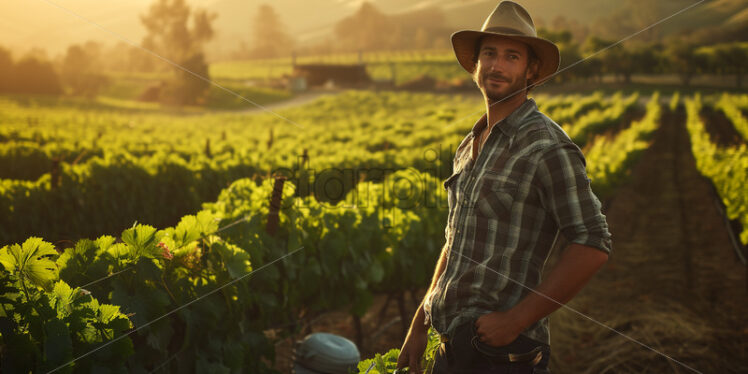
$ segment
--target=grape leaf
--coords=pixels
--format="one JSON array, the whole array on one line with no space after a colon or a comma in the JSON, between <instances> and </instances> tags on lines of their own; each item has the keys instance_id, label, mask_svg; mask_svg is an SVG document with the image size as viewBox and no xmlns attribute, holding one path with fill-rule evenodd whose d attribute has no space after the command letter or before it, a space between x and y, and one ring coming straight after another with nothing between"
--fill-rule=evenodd
<instances>
[{"instance_id":1,"label":"grape leaf","mask_svg":"<svg viewBox=\"0 0 748 374\"><path fill-rule=\"evenodd\" d=\"M55 263L54 258L58 255L52 244L44 241L40 238L36 237L31 237L25 241L22 245L15 244L11 246L6 246L0 249L0 262L8 271L22 279L28 280L36 286L49 289L53 281L58 278L58 269Z\"/></svg>"},{"instance_id":2,"label":"grape leaf","mask_svg":"<svg viewBox=\"0 0 748 374\"><path fill-rule=\"evenodd\" d=\"M196 219L201 229L202 234L206 234L205 235L214 233L218 228L219 219L216 214L212 212L207 210L203 210L197 214Z\"/></svg>"},{"instance_id":3,"label":"grape leaf","mask_svg":"<svg viewBox=\"0 0 748 374\"><path fill-rule=\"evenodd\" d=\"M187 215L182 218L176 227L172 230L170 230L170 236L174 242L174 246L173 249L178 249L200 238L202 233L201 226L195 216L191 215Z\"/></svg>"},{"instance_id":4,"label":"grape leaf","mask_svg":"<svg viewBox=\"0 0 748 374\"><path fill-rule=\"evenodd\" d=\"M248 253L240 248L234 245L221 242L216 242L212 244L212 249L216 250L220 255L224 262L229 275L234 279L245 275L252 271L252 267L250 261L250 257Z\"/></svg>"},{"instance_id":5,"label":"grape leaf","mask_svg":"<svg viewBox=\"0 0 748 374\"><path fill-rule=\"evenodd\" d=\"M80 291L78 289L74 290L66 283L60 279L54 286L50 299L50 306L57 311L58 316L62 318L67 317L71 312L73 307L73 303L77 297Z\"/></svg>"},{"instance_id":6,"label":"grape leaf","mask_svg":"<svg viewBox=\"0 0 748 374\"><path fill-rule=\"evenodd\" d=\"M46 368L55 368L72 360L73 349L71 336L68 327L63 320L57 319L53 319L45 323L44 327L46 338L44 342L44 359ZM68 366L61 368L61 372L72 372L72 366Z\"/></svg>"},{"instance_id":7,"label":"grape leaf","mask_svg":"<svg viewBox=\"0 0 748 374\"><path fill-rule=\"evenodd\" d=\"M122 240L131 247L134 253L138 257L142 257L155 258L160 256L161 250L157 245L164 233L155 229L154 227L146 225L137 225L122 232Z\"/></svg>"}]
</instances>

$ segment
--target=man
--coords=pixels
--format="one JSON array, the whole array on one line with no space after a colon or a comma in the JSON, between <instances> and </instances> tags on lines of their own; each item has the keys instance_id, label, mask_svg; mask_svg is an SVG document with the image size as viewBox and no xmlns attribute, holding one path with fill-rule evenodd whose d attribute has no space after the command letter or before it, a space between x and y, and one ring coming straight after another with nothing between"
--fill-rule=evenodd
<instances>
[{"instance_id":1,"label":"man","mask_svg":"<svg viewBox=\"0 0 748 374\"><path fill-rule=\"evenodd\" d=\"M415 315L398 359L398 368L409 367L411 372L420 372L419 362L425 350L429 322L440 335L442 343L435 357L434 373L546 373L550 356L550 341L547 315L571 299L606 261L611 250L610 233L599 201L591 190L582 153L557 124L538 111L534 99L527 99L527 90L551 77L559 67L559 51L552 42L538 38L530 15L517 3L502 1L487 19L481 31L463 30L452 35L452 43L458 61L473 77L485 99L487 111L457 148L453 165L454 173L443 183L448 192L449 216L445 232L446 240L427 295ZM570 243L562 252L558 262L541 283L541 274L547 257L560 232Z\"/></svg>"}]
</instances>

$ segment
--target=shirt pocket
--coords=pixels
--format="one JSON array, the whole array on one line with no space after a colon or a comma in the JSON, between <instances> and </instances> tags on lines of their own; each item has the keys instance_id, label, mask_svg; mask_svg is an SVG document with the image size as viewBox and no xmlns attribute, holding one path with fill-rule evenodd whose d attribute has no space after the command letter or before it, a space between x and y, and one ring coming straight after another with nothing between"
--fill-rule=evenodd
<instances>
[{"instance_id":1,"label":"shirt pocket","mask_svg":"<svg viewBox=\"0 0 748 374\"><path fill-rule=\"evenodd\" d=\"M446 179L443 183L444 189L447 191L448 205L450 212L454 205L457 200L457 195L458 179L462 172L462 170L459 170Z\"/></svg>"},{"instance_id":2,"label":"shirt pocket","mask_svg":"<svg viewBox=\"0 0 748 374\"><path fill-rule=\"evenodd\" d=\"M460 174L461 174L462 170L456 172L446 179L443 183L444 189L448 191L450 186L455 183Z\"/></svg>"},{"instance_id":3,"label":"shirt pocket","mask_svg":"<svg viewBox=\"0 0 748 374\"><path fill-rule=\"evenodd\" d=\"M486 170L480 183L474 208L476 215L483 218L503 220L509 220L512 208L516 198L518 187L518 183L514 180L506 176L498 174L489 170Z\"/></svg>"}]
</instances>

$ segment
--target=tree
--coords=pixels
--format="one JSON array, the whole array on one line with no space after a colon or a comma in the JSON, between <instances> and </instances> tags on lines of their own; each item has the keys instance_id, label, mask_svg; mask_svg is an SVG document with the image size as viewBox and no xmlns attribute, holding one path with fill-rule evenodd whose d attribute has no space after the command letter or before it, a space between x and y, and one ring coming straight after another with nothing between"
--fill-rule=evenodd
<instances>
[{"instance_id":1,"label":"tree","mask_svg":"<svg viewBox=\"0 0 748 374\"><path fill-rule=\"evenodd\" d=\"M704 56L697 53L694 45L686 42L677 41L670 44L666 50L665 55L671 71L679 75L684 85L688 86L694 75L704 71L707 64L707 60Z\"/></svg>"},{"instance_id":2,"label":"tree","mask_svg":"<svg viewBox=\"0 0 748 374\"><path fill-rule=\"evenodd\" d=\"M52 65L49 61L39 59L38 57L25 57L16 64L11 82L11 90L16 93L35 94L58 94L62 93L59 76L55 71Z\"/></svg>"},{"instance_id":3,"label":"tree","mask_svg":"<svg viewBox=\"0 0 748 374\"><path fill-rule=\"evenodd\" d=\"M11 92L11 86L10 82L14 74L14 65L10 51L4 48L0 47L0 93L5 92Z\"/></svg>"},{"instance_id":4,"label":"tree","mask_svg":"<svg viewBox=\"0 0 748 374\"><path fill-rule=\"evenodd\" d=\"M209 82L184 71L186 69L209 80L207 69L199 71L193 71L186 66L197 67L206 65L203 50L205 45L215 34L211 23L217 16L204 10L197 10L193 12L184 0L157 0L150 8L147 14L141 16L141 21L146 28L147 34L142 43L144 47L177 64L183 68L173 68L175 75L172 81L168 83L166 92L181 92L177 97L163 97L161 101L181 105L198 103L203 99L210 86ZM192 15L192 27L188 24ZM179 91L186 88L190 91Z\"/></svg>"},{"instance_id":5,"label":"tree","mask_svg":"<svg viewBox=\"0 0 748 374\"><path fill-rule=\"evenodd\" d=\"M539 28L537 32L539 37L549 40L555 43L570 43L572 40L572 35L570 31L566 30L555 30L557 29L552 30L544 28Z\"/></svg>"},{"instance_id":6,"label":"tree","mask_svg":"<svg viewBox=\"0 0 748 374\"><path fill-rule=\"evenodd\" d=\"M283 56L289 56L294 47L294 42L290 35L285 31L285 27L273 7L267 4L261 4L258 9L254 19L253 28L253 42L251 56L258 58L273 58Z\"/></svg>"},{"instance_id":7,"label":"tree","mask_svg":"<svg viewBox=\"0 0 748 374\"><path fill-rule=\"evenodd\" d=\"M630 50L619 44L603 52L607 54L604 58L605 63L610 72L614 73L622 82L630 83L632 74L634 71L634 59Z\"/></svg>"},{"instance_id":8,"label":"tree","mask_svg":"<svg viewBox=\"0 0 748 374\"><path fill-rule=\"evenodd\" d=\"M551 30L544 28L538 28L538 36L551 41L555 43L559 49L560 57L560 69L564 69L570 65L578 62L581 58L578 44L574 42L570 31L566 30ZM571 81L580 76L584 75L585 71L581 70L579 64L559 74L553 79L557 82Z\"/></svg>"},{"instance_id":9,"label":"tree","mask_svg":"<svg viewBox=\"0 0 748 374\"><path fill-rule=\"evenodd\" d=\"M736 74L736 84L738 88L742 88L742 77L745 72L748 58L748 44L735 42L715 46L715 60L721 74Z\"/></svg>"},{"instance_id":10,"label":"tree","mask_svg":"<svg viewBox=\"0 0 748 374\"><path fill-rule=\"evenodd\" d=\"M626 47L631 52L632 72L636 73L651 74L657 73L660 61L659 58L658 45L653 43L641 43L635 44Z\"/></svg>"},{"instance_id":11,"label":"tree","mask_svg":"<svg viewBox=\"0 0 748 374\"><path fill-rule=\"evenodd\" d=\"M552 29L557 30L566 30L566 32L570 34L570 37L579 42L584 41L587 37L589 33L588 27L582 24L575 20L570 20L562 16L557 16L552 20L551 25ZM538 22L535 23L538 25Z\"/></svg>"},{"instance_id":12,"label":"tree","mask_svg":"<svg viewBox=\"0 0 748 374\"><path fill-rule=\"evenodd\" d=\"M585 58L590 57L581 64L585 64L585 72L586 76L596 76L598 81L601 82L603 74L610 72L610 68L605 65L611 60L604 55L608 52L603 50L615 42L592 36L585 41L582 46L582 53Z\"/></svg>"},{"instance_id":13,"label":"tree","mask_svg":"<svg viewBox=\"0 0 748 374\"><path fill-rule=\"evenodd\" d=\"M168 104L182 105L183 104L196 104L201 105L205 103L205 95L197 93L203 93L208 83L183 70L177 71L177 79L166 87L162 95L161 101ZM182 66L191 72L203 77L209 76L208 67L203 54L195 54L189 59L183 62Z\"/></svg>"},{"instance_id":14,"label":"tree","mask_svg":"<svg viewBox=\"0 0 748 374\"><path fill-rule=\"evenodd\" d=\"M368 2L364 2L356 13L339 21L335 26L334 33L341 47L347 50L384 50L392 48L391 32L395 29L392 20L384 14L378 10L375 6Z\"/></svg>"},{"instance_id":15,"label":"tree","mask_svg":"<svg viewBox=\"0 0 748 374\"><path fill-rule=\"evenodd\" d=\"M72 89L72 95L82 95L88 97L93 97L108 83L108 79L100 71L99 59L100 49L100 45L90 42L85 45L87 46L73 45L69 47L63 61L61 70L61 77L64 84Z\"/></svg>"},{"instance_id":16,"label":"tree","mask_svg":"<svg viewBox=\"0 0 748 374\"><path fill-rule=\"evenodd\" d=\"M582 58L579 52L579 46L575 43L570 41L566 42L558 42L557 44L560 54L560 69L563 69L571 65L579 62ZM575 78L584 76L585 71L581 69L579 65L583 64L583 62L572 67L560 74L557 74L555 78L557 82L561 82L574 80Z\"/></svg>"},{"instance_id":17,"label":"tree","mask_svg":"<svg viewBox=\"0 0 748 374\"><path fill-rule=\"evenodd\" d=\"M649 26L671 14L673 12L667 10L668 6L666 1L625 0L621 2L620 8L614 11L609 16L604 16L595 21L591 27L591 34L600 36L604 38L618 39L636 32L638 32L637 39L651 42L659 39L663 28L659 27L646 28Z\"/></svg>"},{"instance_id":18,"label":"tree","mask_svg":"<svg viewBox=\"0 0 748 374\"><path fill-rule=\"evenodd\" d=\"M435 6L427 6L402 13L389 15L387 17L392 25L390 29L378 31L389 34L390 38L387 42L392 48L399 49L419 49L434 48L436 43L441 42L448 41L451 34L454 30L447 26L447 20L443 10L439 7Z\"/></svg>"}]
</instances>

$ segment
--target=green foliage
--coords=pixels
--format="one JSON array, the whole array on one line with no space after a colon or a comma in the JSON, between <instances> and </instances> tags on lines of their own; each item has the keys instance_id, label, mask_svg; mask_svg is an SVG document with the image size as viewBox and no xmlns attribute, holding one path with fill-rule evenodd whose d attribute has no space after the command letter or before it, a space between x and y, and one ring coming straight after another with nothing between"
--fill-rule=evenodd
<instances>
[{"instance_id":1,"label":"green foliage","mask_svg":"<svg viewBox=\"0 0 748 374\"><path fill-rule=\"evenodd\" d=\"M680 104L681 99L680 96L680 92L676 91L672 96L670 101L669 104L669 109L671 112L675 112Z\"/></svg>"},{"instance_id":2,"label":"green foliage","mask_svg":"<svg viewBox=\"0 0 748 374\"><path fill-rule=\"evenodd\" d=\"M620 185L629 174L630 168L637 159L639 154L649 147L651 134L659 128L661 116L661 105L659 101L659 93L655 92L650 98L646 108L646 112L643 118L633 122L630 126L619 133L613 138L602 136L594 138L590 146L585 152L587 163L587 172L593 186L594 192L602 197L607 197L611 195L614 188Z\"/></svg>"},{"instance_id":3,"label":"green foliage","mask_svg":"<svg viewBox=\"0 0 748 374\"><path fill-rule=\"evenodd\" d=\"M571 100L568 96L559 96L567 100L568 105L554 105L553 103L541 105L540 109L545 110L552 109L546 113L552 119L559 124L563 124L576 119L589 110L602 109L611 106L614 100L605 100L601 92L597 92L591 95L587 95L583 96L579 95Z\"/></svg>"},{"instance_id":4,"label":"green foliage","mask_svg":"<svg viewBox=\"0 0 748 374\"><path fill-rule=\"evenodd\" d=\"M400 350L398 349L392 349L384 354L376 353L374 358L362 361L358 365L358 369L360 373L379 374L386 374L393 373L397 368L397 360Z\"/></svg>"},{"instance_id":5,"label":"green foliage","mask_svg":"<svg viewBox=\"0 0 748 374\"><path fill-rule=\"evenodd\" d=\"M745 143L738 147L722 148L711 142L700 116L702 101L700 94L685 101L687 116L687 126L690 136L692 149L698 170L712 181L726 208L728 218L737 220L741 223L743 230L740 235L740 239L743 244L748 244L748 195L745 190L745 183L748 178L748 147Z\"/></svg>"},{"instance_id":6,"label":"green foliage","mask_svg":"<svg viewBox=\"0 0 748 374\"><path fill-rule=\"evenodd\" d=\"M742 136L745 141L748 141L748 119L743 114L742 110L748 109L748 94L737 95L739 94L732 95L725 93L723 93L715 104L715 108L723 111L725 115L732 123L735 128Z\"/></svg>"},{"instance_id":7,"label":"green foliage","mask_svg":"<svg viewBox=\"0 0 748 374\"><path fill-rule=\"evenodd\" d=\"M610 98L611 106L600 110L594 110L586 113L570 124L561 123L561 125L575 143L583 148L590 139L591 135L604 131L608 127L620 122L622 116L636 105L639 97L639 93L632 93L629 97L623 98L620 92Z\"/></svg>"},{"instance_id":8,"label":"green foliage","mask_svg":"<svg viewBox=\"0 0 748 374\"><path fill-rule=\"evenodd\" d=\"M60 103L3 101L5 110L0 114L0 170L12 177L22 177L28 180L0 180L0 237L8 242L21 241L37 232L43 232L49 240L74 237L95 237L103 233L117 233L136 220L157 227L169 226L186 214L198 211L202 202L215 200L221 190L237 179L246 177L263 178L273 171L288 173L299 187L298 196L314 195L320 200L334 202L342 200L360 179L380 182L387 173L410 167L439 177L450 174L452 152L446 144L458 144L470 122L465 120L450 126L452 121L468 116L480 109L480 102L472 98L426 94L349 92L331 97L325 97L305 106L279 111L281 115L299 124L302 129L266 113L245 114L224 113L196 116L179 116ZM53 158L61 158L60 185L53 190L50 171ZM299 158L305 148L310 161L303 168ZM210 157L204 152L209 139Z\"/></svg>"},{"instance_id":9,"label":"green foliage","mask_svg":"<svg viewBox=\"0 0 748 374\"><path fill-rule=\"evenodd\" d=\"M389 374L394 372L397 367L397 359L400 353L400 349L392 349L384 354L377 353L374 358L361 361L358 365L358 369L360 374L366 373L371 374ZM425 368L425 372L429 372L433 366L434 362L434 356L440 345L439 337L435 330L429 328L427 346L421 361L421 368Z\"/></svg>"},{"instance_id":10,"label":"green foliage","mask_svg":"<svg viewBox=\"0 0 748 374\"><path fill-rule=\"evenodd\" d=\"M114 339L132 327L130 320L120 312L118 306L99 303L88 291L78 288L72 288L65 282L58 279L54 259L57 253L52 245L37 238L31 238L22 245L16 244L3 248L2 263L6 270L0 270L0 342L3 353L0 365L9 372L48 371L59 368L61 372L70 372L74 369L80 372L92 371L91 361L79 361L72 363L73 359L89 352L104 342ZM100 365L105 365L115 372L124 372L124 362L133 351L132 342L125 337L114 342L105 354L95 353L91 358ZM35 287L28 287L25 281L31 281Z\"/></svg>"},{"instance_id":11,"label":"green foliage","mask_svg":"<svg viewBox=\"0 0 748 374\"><path fill-rule=\"evenodd\" d=\"M250 263L250 257L248 253L234 245L219 242L214 244L211 248L217 251L218 255L222 258L230 277L233 278L239 278L248 274L252 271L252 267Z\"/></svg>"},{"instance_id":12,"label":"green foliage","mask_svg":"<svg viewBox=\"0 0 748 374\"><path fill-rule=\"evenodd\" d=\"M154 258L160 254L157 244L159 243L163 233L159 233L155 228L147 225L136 225L131 228L126 230L122 234L122 239L130 248L134 258L146 257L150 258Z\"/></svg>"},{"instance_id":13,"label":"green foliage","mask_svg":"<svg viewBox=\"0 0 748 374\"><path fill-rule=\"evenodd\" d=\"M64 252L58 261L62 275L77 283L88 282L90 293L120 306L101 306L93 321L96 326L115 325L119 310L132 316L132 322L139 330L131 335L137 349L121 361L128 372L150 371L173 356L185 355L193 359L170 361L165 368L177 371L198 371L208 367L233 372L244 370L261 373L267 371L262 359L273 356L272 348L262 334L265 325L257 317L257 304L251 288L244 284L238 283L227 286L232 281L252 273L251 255L245 250L223 240L214 234L218 229L218 215L206 210L194 215L185 216L175 227L159 230L147 225L135 225L121 235L122 243L116 243L113 237L104 236L94 241L82 240ZM64 287L56 290L62 301L71 295ZM104 356L116 354L108 346L95 354ZM178 309L199 298L206 298L185 309ZM110 330L101 332L106 339L115 338ZM117 340L113 346L124 343ZM277 309L269 312L277 314ZM162 318L172 312L170 317Z\"/></svg>"},{"instance_id":14,"label":"green foliage","mask_svg":"<svg viewBox=\"0 0 748 374\"><path fill-rule=\"evenodd\" d=\"M225 110L234 109L249 109L251 110L258 109L255 104L264 105L290 99L292 98L292 93L288 91L274 88L258 87L249 87L244 84L230 82L217 82L223 87L228 89L241 96L241 97L234 95L219 87L212 84L206 98L205 107L213 109Z\"/></svg>"},{"instance_id":15,"label":"green foliage","mask_svg":"<svg viewBox=\"0 0 748 374\"><path fill-rule=\"evenodd\" d=\"M22 245L14 244L10 246L6 246L0 249L0 264L8 271L20 280L24 285L27 280L34 286L49 289L53 280L57 278L57 269L52 258L56 257L57 253L52 244L45 242L40 238L33 237L26 240Z\"/></svg>"}]
</instances>

